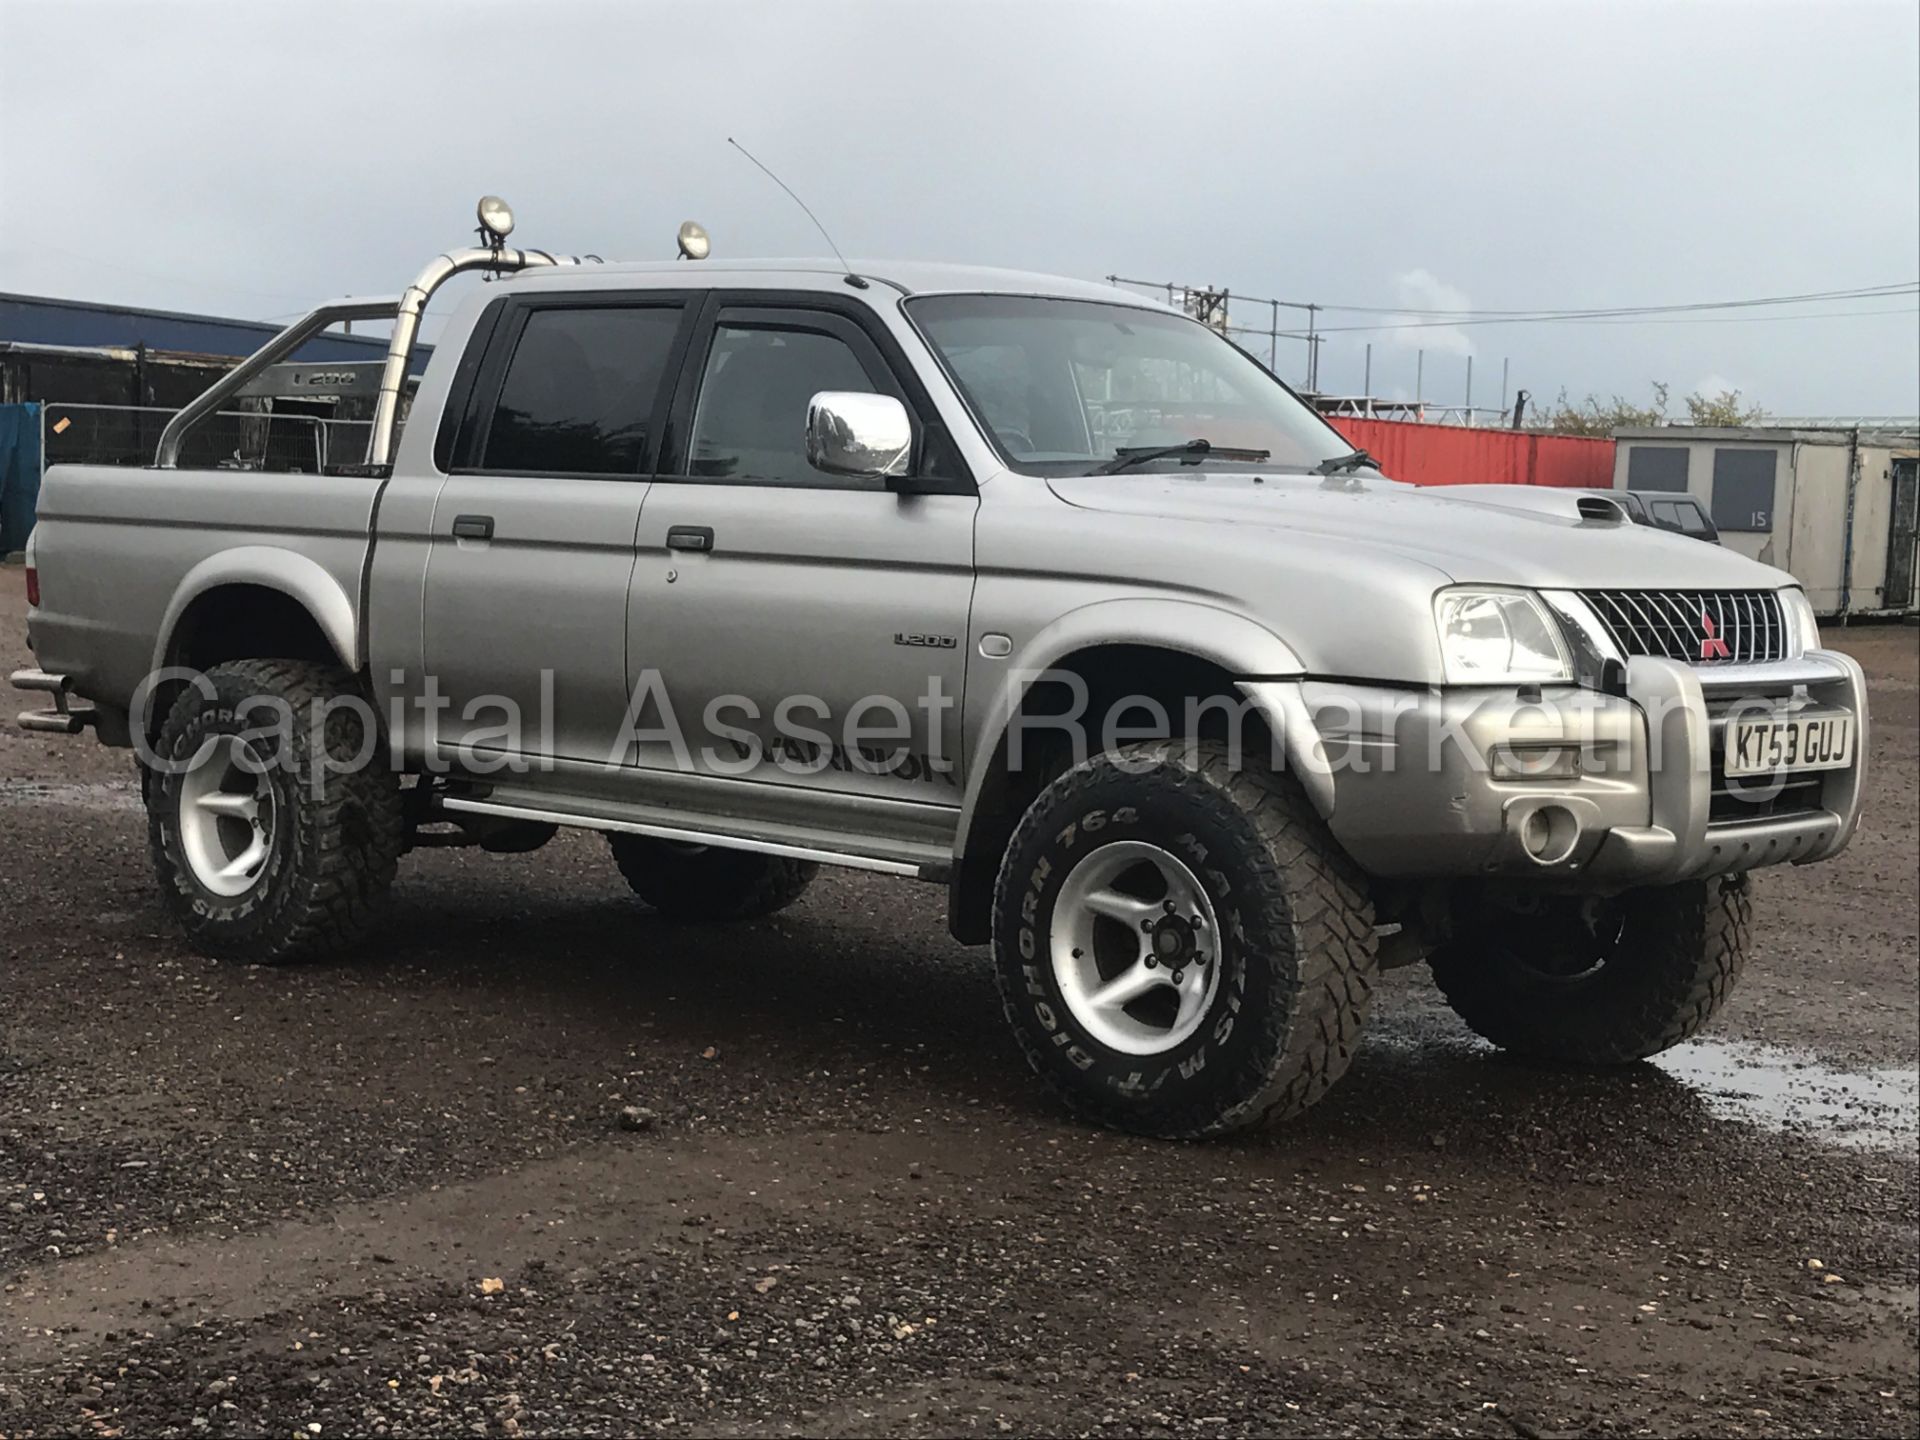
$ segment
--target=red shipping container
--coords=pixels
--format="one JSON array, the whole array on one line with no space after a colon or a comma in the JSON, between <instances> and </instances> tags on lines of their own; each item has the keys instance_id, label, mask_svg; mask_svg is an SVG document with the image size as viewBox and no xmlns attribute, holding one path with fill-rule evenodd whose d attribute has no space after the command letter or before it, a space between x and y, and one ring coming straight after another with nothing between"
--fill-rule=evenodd
<instances>
[{"instance_id":1,"label":"red shipping container","mask_svg":"<svg viewBox=\"0 0 1920 1440\"><path fill-rule=\"evenodd\" d=\"M1607 489L1613 486L1615 444L1611 439L1535 434L1524 431L1461 427L1344 416L1328 416L1328 421L1356 446L1372 455L1391 478L1422 485L1500 483Z\"/></svg>"}]
</instances>

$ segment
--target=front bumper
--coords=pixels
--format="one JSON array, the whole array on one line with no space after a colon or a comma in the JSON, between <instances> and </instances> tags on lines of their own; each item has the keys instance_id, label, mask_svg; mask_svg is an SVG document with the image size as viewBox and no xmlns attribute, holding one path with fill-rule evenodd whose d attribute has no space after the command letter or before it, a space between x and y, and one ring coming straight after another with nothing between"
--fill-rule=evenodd
<instances>
[{"instance_id":1,"label":"front bumper","mask_svg":"<svg viewBox=\"0 0 1920 1440\"><path fill-rule=\"evenodd\" d=\"M1864 676L1851 656L1815 650L1788 661L1699 669L1662 658L1631 659L1624 697L1567 685L1537 689L1407 689L1328 681L1255 681L1242 687L1282 739L1290 763L1350 856L1371 875L1407 878L1485 877L1530 878L1605 890L1666 883L1780 863L1822 861L1843 849L1857 826L1869 743ZM1736 707L1843 711L1854 718L1854 750L1850 768L1795 775L1793 785L1762 804L1730 791L1719 766L1728 709ZM1577 754L1576 773L1504 779L1491 762L1501 750L1519 755Z\"/></svg>"}]
</instances>

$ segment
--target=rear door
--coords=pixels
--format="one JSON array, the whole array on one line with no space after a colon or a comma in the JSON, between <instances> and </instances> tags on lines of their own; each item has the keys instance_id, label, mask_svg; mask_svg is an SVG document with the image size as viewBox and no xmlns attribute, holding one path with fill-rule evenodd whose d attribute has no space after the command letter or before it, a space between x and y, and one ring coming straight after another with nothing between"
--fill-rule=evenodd
<instances>
[{"instance_id":1,"label":"rear door","mask_svg":"<svg viewBox=\"0 0 1920 1440\"><path fill-rule=\"evenodd\" d=\"M717 294L691 345L667 454L642 512L628 629L628 673L636 696L664 693L685 744L682 753L659 730L660 706L651 702L637 714L636 763L791 789L796 805L825 790L847 799L958 807L961 795L959 720L973 579L973 525L978 495L911 370L874 318L836 296ZM940 493L896 494L880 481L829 476L807 463L804 438L807 404L815 392L867 390L901 398L915 419L914 471Z\"/></svg>"},{"instance_id":2,"label":"rear door","mask_svg":"<svg viewBox=\"0 0 1920 1440\"><path fill-rule=\"evenodd\" d=\"M440 758L471 771L488 774L515 757L549 756L592 763L617 763L624 710L626 597L633 570L636 527L690 320L688 298L682 293L597 291L517 297L505 303L473 381L434 512L424 595L424 654Z\"/></svg>"}]
</instances>

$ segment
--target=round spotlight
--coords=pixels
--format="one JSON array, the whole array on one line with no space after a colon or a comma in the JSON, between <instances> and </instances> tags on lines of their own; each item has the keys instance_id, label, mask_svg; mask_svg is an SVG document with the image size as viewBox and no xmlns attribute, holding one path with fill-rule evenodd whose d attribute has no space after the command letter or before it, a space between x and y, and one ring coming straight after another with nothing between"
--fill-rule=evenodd
<instances>
[{"instance_id":1,"label":"round spotlight","mask_svg":"<svg viewBox=\"0 0 1920 1440\"><path fill-rule=\"evenodd\" d=\"M477 213L480 226L497 239L503 239L512 232L514 225L513 213L507 202L497 196L487 195L478 202Z\"/></svg>"},{"instance_id":2,"label":"round spotlight","mask_svg":"<svg viewBox=\"0 0 1920 1440\"><path fill-rule=\"evenodd\" d=\"M677 234L677 244L680 256L685 259L700 260L707 258L710 252L710 236L699 223L689 220L679 226Z\"/></svg>"}]
</instances>

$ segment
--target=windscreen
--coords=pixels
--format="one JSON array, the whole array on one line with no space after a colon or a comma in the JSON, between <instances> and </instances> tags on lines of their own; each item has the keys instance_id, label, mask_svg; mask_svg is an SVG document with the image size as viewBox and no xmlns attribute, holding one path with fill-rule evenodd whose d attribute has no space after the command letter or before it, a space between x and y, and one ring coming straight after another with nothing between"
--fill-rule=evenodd
<instances>
[{"instance_id":1,"label":"windscreen","mask_svg":"<svg viewBox=\"0 0 1920 1440\"><path fill-rule=\"evenodd\" d=\"M1267 452L1265 460L1240 462L1269 468L1308 469L1353 448L1259 365L1215 332L1182 316L1121 304L1018 296L948 295L911 299L907 309L1005 459L1017 469L1049 474L1093 474L1127 452L1206 440L1212 447Z\"/></svg>"}]
</instances>

